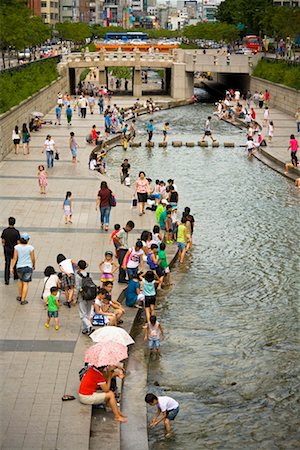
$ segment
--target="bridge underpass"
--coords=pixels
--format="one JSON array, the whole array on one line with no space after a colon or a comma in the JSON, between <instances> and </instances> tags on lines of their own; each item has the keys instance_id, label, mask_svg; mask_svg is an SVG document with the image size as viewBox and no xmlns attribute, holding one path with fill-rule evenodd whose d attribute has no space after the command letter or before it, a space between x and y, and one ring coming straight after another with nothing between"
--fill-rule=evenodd
<instances>
[{"instance_id":1,"label":"bridge underpass","mask_svg":"<svg viewBox=\"0 0 300 450\"><path fill-rule=\"evenodd\" d=\"M60 64L66 66L69 71L70 89L71 93L75 93L75 87L78 85L80 74L85 68L93 68L97 73L97 78L100 86L106 86L109 90L108 77L108 71L114 67L122 67L131 68L132 72L132 95L139 98L143 93L142 72L148 70L165 70L164 83L164 89L165 93L175 99L181 100L186 99L190 99L193 94L194 84L194 72L211 72L216 78L224 81L226 79L231 86L238 82L243 78L245 86L247 85L252 68L258 56L238 55L229 56L218 54L217 50L211 54L204 54L201 50L191 51L176 49L169 53L142 53L137 51L131 52L115 51L117 52L72 53L64 57Z\"/></svg>"}]
</instances>

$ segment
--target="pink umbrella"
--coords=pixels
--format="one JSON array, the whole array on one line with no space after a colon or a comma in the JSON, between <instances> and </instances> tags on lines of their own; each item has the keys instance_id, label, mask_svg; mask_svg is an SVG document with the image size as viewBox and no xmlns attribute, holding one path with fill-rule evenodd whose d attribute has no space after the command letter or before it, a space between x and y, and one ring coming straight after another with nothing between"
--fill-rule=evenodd
<instances>
[{"instance_id":1,"label":"pink umbrella","mask_svg":"<svg viewBox=\"0 0 300 450\"><path fill-rule=\"evenodd\" d=\"M110 341L100 342L92 346L86 351L85 356L85 362L98 367L110 365L115 365L124 359L128 358L127 346L117 343Z\"/></svg>"}]
</instances>

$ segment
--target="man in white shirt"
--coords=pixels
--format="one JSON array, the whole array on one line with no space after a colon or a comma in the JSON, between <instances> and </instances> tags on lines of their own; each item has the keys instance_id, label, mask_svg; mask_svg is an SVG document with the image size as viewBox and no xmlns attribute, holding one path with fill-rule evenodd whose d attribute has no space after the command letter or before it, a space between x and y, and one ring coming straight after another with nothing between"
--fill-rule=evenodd
<instances>
[{"instance_id":1,"label":"man in white shirt","mask_svg":"<svg viewBox=\"0 0 300 450\"><path fill-rule=\"evenodd\" d=\"M157 406L157 412L150 423L150 427L153 428L157 426L160 422L164 421L165 429L165 433L166 437L171 437L171 426L170 421L174 421L179 411L179 403L171 397L165 396L157 396L151 393L148 393L145 398L145 402L152 406Z\"/></svg>"},{"instance_id":2,"label":"man in white shirt","mask_svg":"<svg viewBox=\"0 0 300 450\"><path fill-rule=\"evenodd\" d=\"M50 135L47 135L43 148L42 152L43 154L45 150L46 151L47 163L47 167L49 168L53 168L54 164L54 152L58 151L57 150L56 145L54 141L51 137Z\"/></svg>"}]
</instances>

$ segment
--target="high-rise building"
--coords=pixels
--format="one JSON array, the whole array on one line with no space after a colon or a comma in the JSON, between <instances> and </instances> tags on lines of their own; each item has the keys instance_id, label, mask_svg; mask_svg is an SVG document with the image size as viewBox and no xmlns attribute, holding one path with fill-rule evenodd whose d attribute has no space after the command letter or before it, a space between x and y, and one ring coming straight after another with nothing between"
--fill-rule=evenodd
<instances>
[{"instance_id":1,"label":"high-rise building","mask_svg":"<svg viewBox=\"0 0 300 450\"><path fill-rule=\"evenodd\" d=\"M41 0L28 0L28 8L32 10L33 14L39 16L41 15Z\"/></svg>"},{"instance_id":2,"label":"high-rise building","mask_svg":"<svg viewBox=\"0 0 300 450\"><path fill-rule=\"evenodd\" d=\"M58 0L41 0L41 17L44 22L44 23L52 25L57 23L59 20L59 4Z\"/></svg>"},{"instance_id":3,"label":"high-rise building","mask_svg":"<svg viewBox=\"0 0 300 450\"><path fill-rule=\"evenodd\" d=\"M73 21L77 21L77 15L76 1L72 0L60 0L59 5L59 21L61 22L65 22L65 21L69 22Z\"/></svg>"}]
</instances>

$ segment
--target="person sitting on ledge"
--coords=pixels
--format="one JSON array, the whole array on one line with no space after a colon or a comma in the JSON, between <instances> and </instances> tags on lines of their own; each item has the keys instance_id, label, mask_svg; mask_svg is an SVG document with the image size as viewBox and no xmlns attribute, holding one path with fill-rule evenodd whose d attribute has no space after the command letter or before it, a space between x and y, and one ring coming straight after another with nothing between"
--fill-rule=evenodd
<instances>
[{"instance_id":1,"label":"person sitting on ledge","mask_svg":"<svg viewBox=\"0 0 300 450\"><path fill-rule=\"evenodd\" d=\"M98 405L106 402L112 410L115 420L121 422L127 422L127 417L119 410L114 393L110 389L112 378L118 377L122 380L126 375L121 371L109 366L107 368L107 380L104 376L102 372L106 367L99 367L91 366L82 378L79 389L79 400L82 404L91 405ZM101 391L97 392L100 386Z\"/></svg>"}]
</instances>

